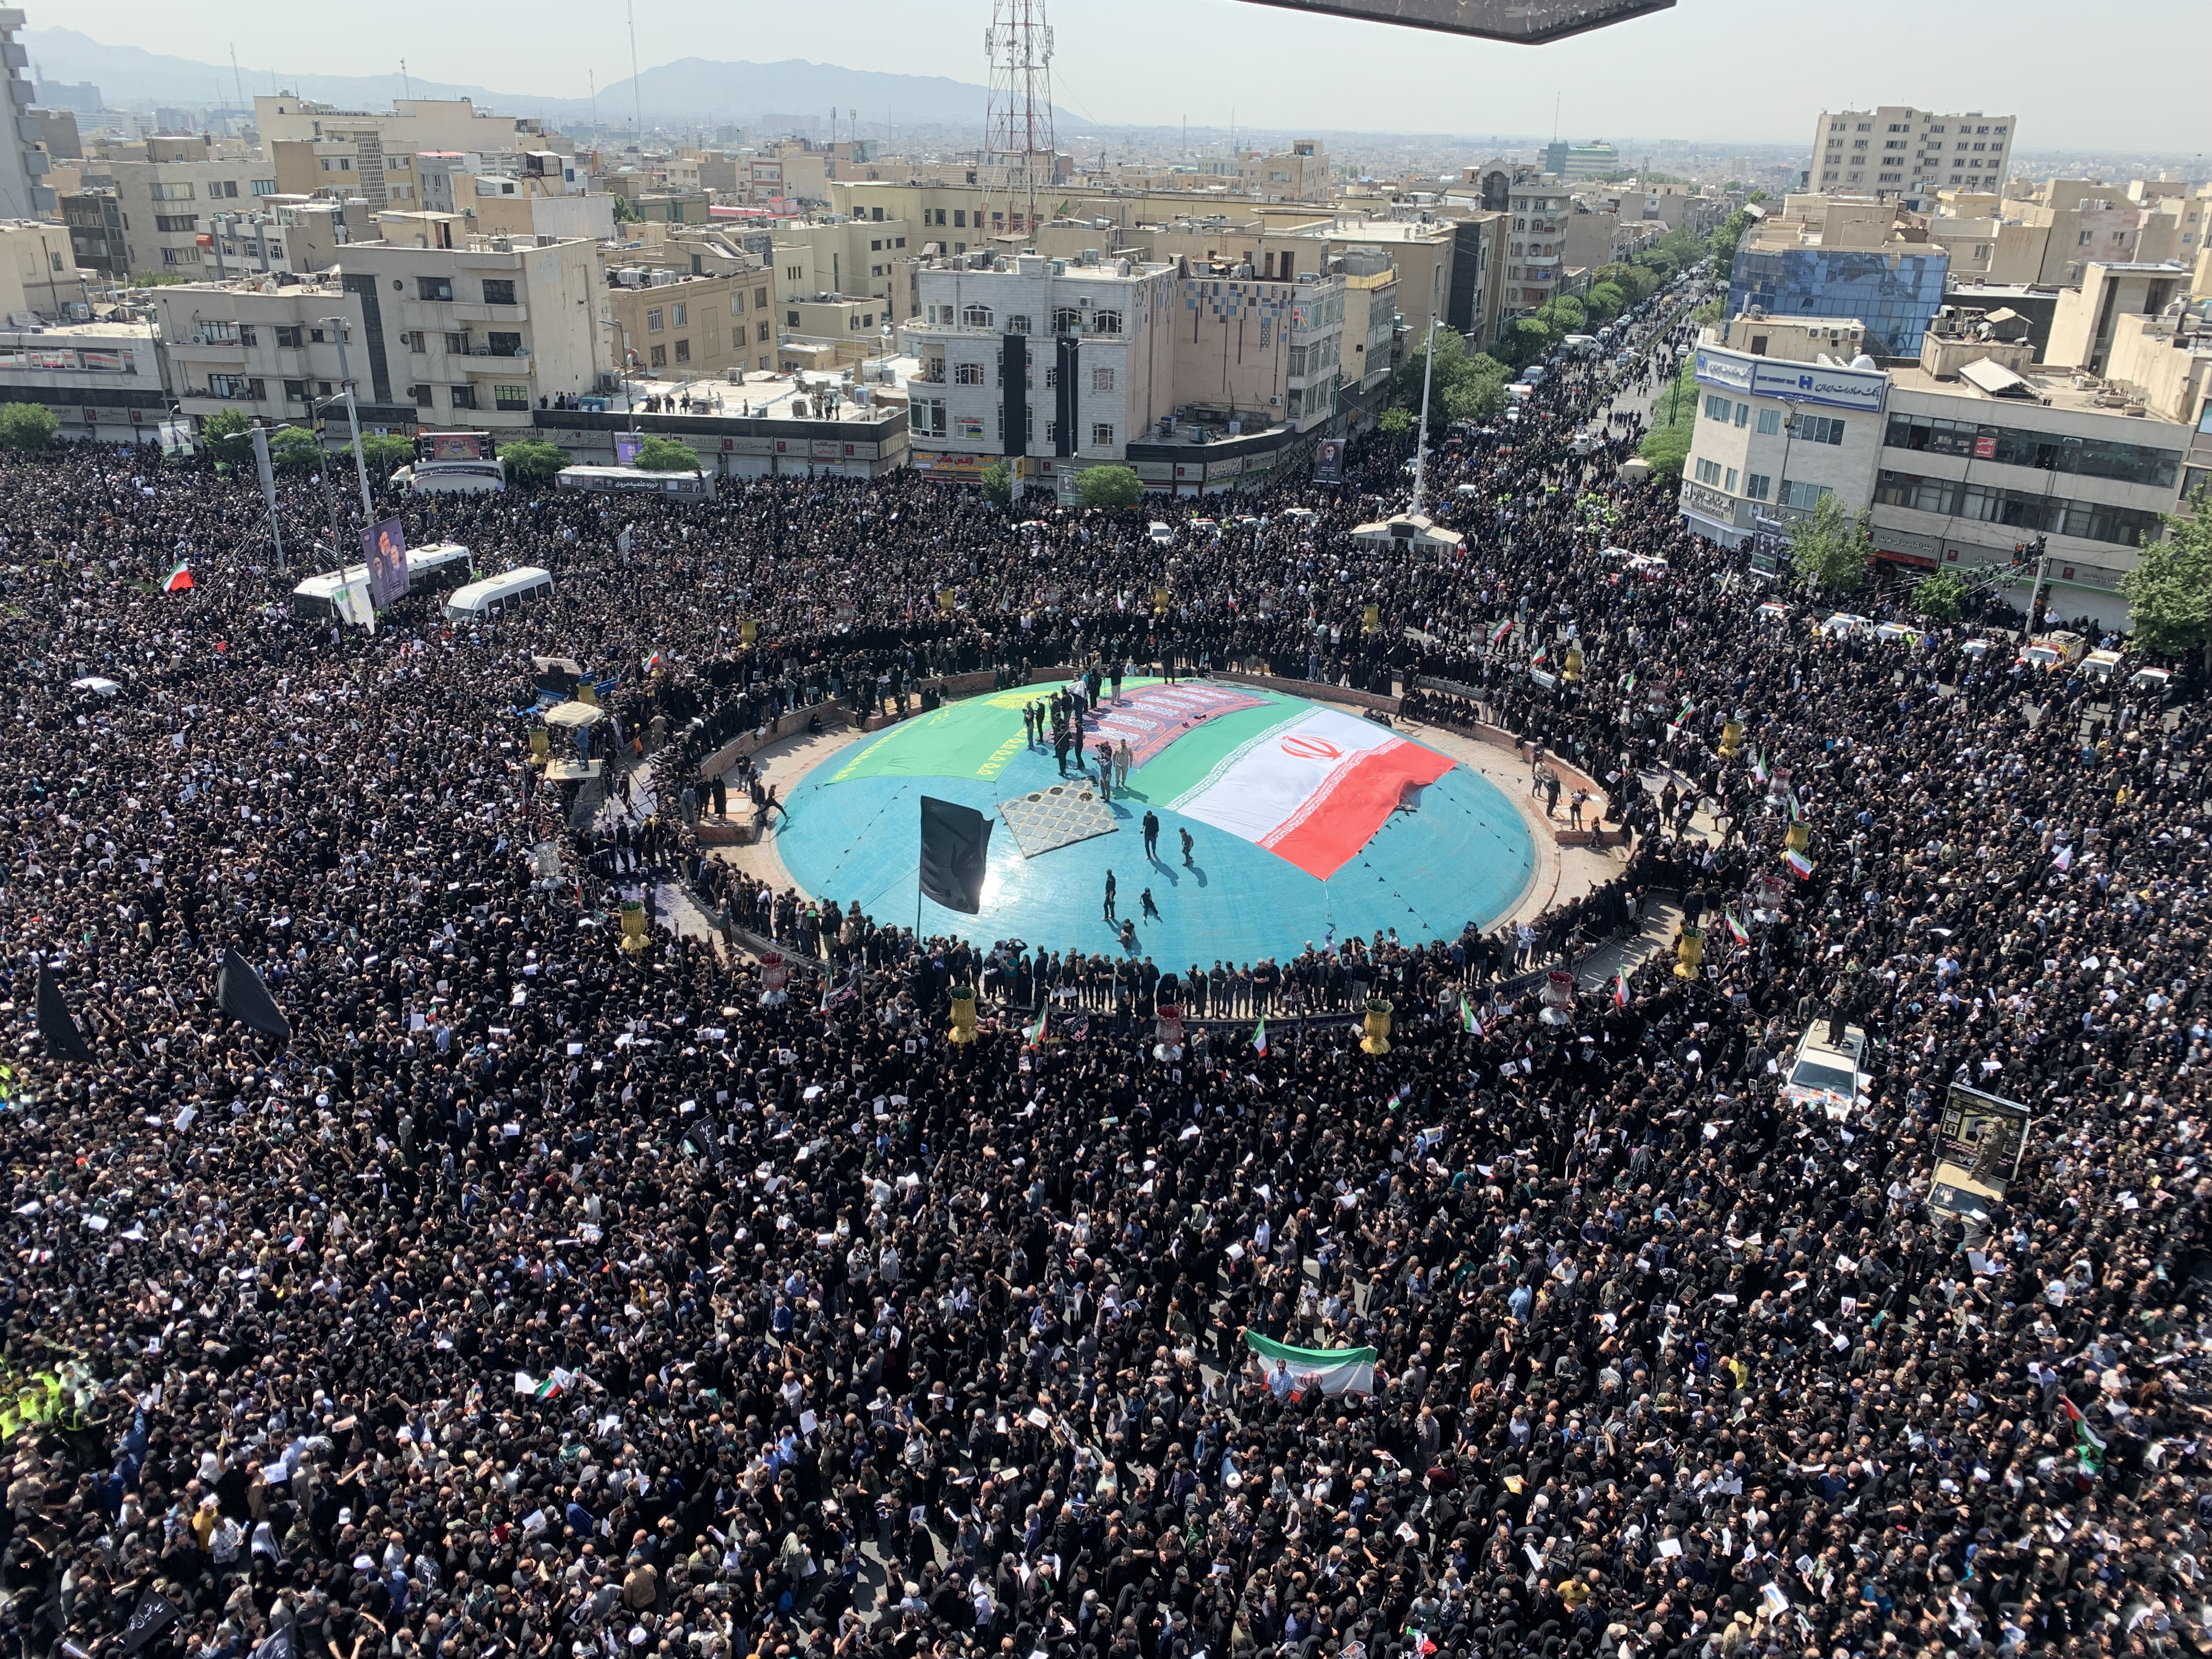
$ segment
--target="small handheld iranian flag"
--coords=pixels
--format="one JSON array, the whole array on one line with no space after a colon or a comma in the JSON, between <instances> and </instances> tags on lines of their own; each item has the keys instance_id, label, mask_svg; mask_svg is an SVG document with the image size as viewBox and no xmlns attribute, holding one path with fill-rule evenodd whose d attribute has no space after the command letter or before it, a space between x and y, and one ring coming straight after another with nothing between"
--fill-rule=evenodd
<instances>
[{"instance_id":1,"label":"small handheld iranian flag","mask_svg":"<svg viewBox=\"0 0 2212 1659\"><path fill-rule=\"evenodd\" d=\"M1460 1004L1464 1030L1480 1038L1486 1034L1484 1025L1475 1015L1472 1003L1463 997Z\"/></svg>"},{"instance_id":2,"label":"small handheld iranian flag","mask_svg":"<svg viewBox=\"0 0 2212 1659\"><path fill-rule=\"evenodd\" d=\"M1511 632L1515 624L1511 619L1499 621L1492 629L1489 642L1493 647L1503 642Z\"/></svg>"},{"instance_id":3,"label":"small handheld iranian flag","mask_svg":"<svg viewBox=\"0 0 2212 1659\"><path fill-rule=\"evenodd\" d=\"M193 589L194 584L188 557L179 560L166 582L164 591L173 592Z\"/></svg>"},{"instance_id":4,"label":"small handheld iranian flag","mask_svg":"<svg viewBox=\"0 0 2212 1659\"><path fill-rule=\"evenodd\" d=\"M1808 879L1815 867L1814 863L1793 848L1784 853L1783 860L1787 867L1802 879Z\"/></svg>"},{"instance_id":5,"label":"small handheld iranian flag","mask_svg":"<svg viewBox=\"0 0 2212 1659\"><path fill-rule=\"evenodd\" d=\"M1631 1000L1630 989L1624 972L1617 969L1615 983L1613 993L1613 999L1617 1007L1625 1008L1629 1006Z\"/></svg>"},{"instance_id":6,"label":"small handheld iranian flag","mask_svg":"<svg viewBox=\"0 0 2212 1659\"><path fill-rule=\"evenodd\" d=\"M1723 918L1728 931L1733 941L1739 945L1747 944L1749 936L1747 931L1733 912L1726 912Z\"/></svg>"},{"instance_id":7,"label":"small handheld iranian flag","mask_svg":"<svg viewBox=\"0 0 2212 1659\"><path fill-rule=\"evenodd\" d=\"M1025 1030L1025 1047L1035 1048L1041 1046L1047 1034L1048 1017L1048 1005L1041 1006L1036 1022Z\"/></svg>"},{"instance_id":8,"label":"small handheld iranian flag","mask_svg":"<svg viewBox=\"0 0 2212 1659\"><path fill-rule=\"evenodd\" d=\"M1766 758L1762 751L1756 754L1752 769L1753 775L1756 781L1762 785L1767 782L1770 775Z\"/></svg>"},{"instance_id":9,"label":"small handheld iranian flag","mask_svg":"<svg viewBox=\"0 0 2212 1659\"><path fill-rule=\"evenodd\" d=\"M2067 1396L2061 1395L2060 1402L2077 1436L2077 1450L2085 1463L2096 1463L2106 1448L2106 1442L2091 1428L2085 1414Z\"/></svg>"},{"instance_id":10,"label":"small handheld iranian flag","mask_svg":"<svg viewBox=\"0 0 2212 1659\"><path fill-rule=\"evenodd\" d=\"M1268 1040L1265 1018L1261 1018L1257 1023L1252 1041L1253 1046L1259 1055L1265 1056L1268 1051Z\"/></svg>"}]
</instances>

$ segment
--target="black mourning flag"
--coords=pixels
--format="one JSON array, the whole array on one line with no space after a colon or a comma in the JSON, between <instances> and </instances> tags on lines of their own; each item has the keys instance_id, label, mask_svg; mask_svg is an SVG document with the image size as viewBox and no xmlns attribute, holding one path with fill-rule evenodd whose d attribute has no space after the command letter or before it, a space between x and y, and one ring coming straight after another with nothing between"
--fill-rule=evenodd
<instances>
[{"instance_id":1,"label":"black mourning flag","mask_svg":"<svg viewBox=\"0 0 2212 1659\"><path fill-rule=\"evenodd\" d=\"M255 969L234 948L227 949L218 980L218 1002L224 1012L254 1030L277 1038L280 1042L289 1041L290 1027Z\"/></svg>"},{"instance_id":2,"label":"black mourning flag","mask_svg":"<svg viewBox=\"0 0 2212 1659\"><path fill-rule=\"evenodd\" d=\"M992 822L977 810L924 795L921 801L921 892L945 908L972 915L980 911Z\"/></svg>"},{"instance_id":3,"label":"black mourning flag","mask_svg":"<svg viewBox=\"0 0 2212 1659\"><path fill-rule=\"evenodd\" d=\"M143 1592L133 1611L123 1638L122 1645L126 1653L134 1655L176 1620L178 1609L152 1588Z\"/></svg>"},{"instance_id":4,"label":"black mourning flag","mask_svg":"<svg viewBox=\"0 0 2212 1659\"><path fill-rule=\"evenodd\" d=\"M36 1027L46 1045L46 1054L52 1058L77 1060L91 1059L92 1050L70 1012L52 969L42 964L38 970L36 990Z\"/></svg>"}]
</instances>

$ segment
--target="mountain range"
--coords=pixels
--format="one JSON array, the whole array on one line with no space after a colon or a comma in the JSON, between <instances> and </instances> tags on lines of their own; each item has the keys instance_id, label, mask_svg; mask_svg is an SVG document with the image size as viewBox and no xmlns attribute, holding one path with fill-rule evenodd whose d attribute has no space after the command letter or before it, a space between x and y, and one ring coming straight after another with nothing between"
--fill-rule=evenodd
<instances>
[{"instance_id":1,"label":"mountain range","mask_svg":"<svg viewBox=\"0 0 2212 1659\"><path fill-rule=\"evenodd\" d=\"M354 76L304 74L283 69L216 64L99 41L73 28L28 28L21 35L40 82L92 82L110 104L141 102L229 107L279 90L346 108L380 108L399 97L466 98L504 113L543 116L556 122L587 120L594 112L607 125L624 125L640 104L648 119L755 121L765 117L818 116L858 110L864 131L881 122L981 126L988 94L983 87L943 77L858 70L799 60L765 64L687 58L658 66L598 88L596 98L554 97L391 74Z\"/></svg>"}]
</instances>

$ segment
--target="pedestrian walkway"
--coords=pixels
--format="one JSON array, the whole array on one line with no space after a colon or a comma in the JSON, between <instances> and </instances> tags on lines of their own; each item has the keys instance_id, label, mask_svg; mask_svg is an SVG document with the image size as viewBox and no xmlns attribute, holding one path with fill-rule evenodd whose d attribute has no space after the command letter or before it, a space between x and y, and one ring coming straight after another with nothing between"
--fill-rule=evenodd
<instances>
[{"instance_id":1,"label":"pedestrian walkway","mask_svg":"<svg viewBox=\"0 0 2212 1659\"><path fill-rule=\"evenodd\" d=\"M1684 918L1680 905L1647 898L1635 933L1606 942L1588 957L1576 968L1577 988L1589 991L1611 984L1617 973L1632 974L1651 958L1672 951Z\"/></svg>"}]
</instances>

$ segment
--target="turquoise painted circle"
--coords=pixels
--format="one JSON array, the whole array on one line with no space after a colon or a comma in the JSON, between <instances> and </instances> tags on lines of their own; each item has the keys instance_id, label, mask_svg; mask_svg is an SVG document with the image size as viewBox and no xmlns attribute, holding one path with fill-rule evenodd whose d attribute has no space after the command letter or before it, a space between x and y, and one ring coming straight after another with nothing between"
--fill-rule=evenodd
<instances>
[{"instance_id":1,"label":"turquoise painted circle","mask_svg":"<svg viewBox=\"0 0 2212 1659\"><path fill-rule=\"evenodd\" d=\"M1318 808L1315 817L1337 853L1358 845L1324 879L1269 848L1174 808L1171 800L1209 811L1244 775L1222 779L1238 755L1283 742L1287 728L1340 709L1254 688L1200 681L1200 696L1227 697L1243 705L1166 735L1109 805L1115 830L1028 856L1001 813L1002 803L1064 784L1049 744L1025 745L1021 705L1050 697L1046 685L964 700L860 738L823 760L789 793L775 845L784 866L804 892L860 908L882 926L912 925L919 899L920 801L924 795L973 806L993 822L981 911L972 915L920 902L922 935L957 935L980 945L1018 938L1034 949L1120 954L1120 927L1103 915L1106 872L1116 874L1118 916L1136 921L1135 952L1167 969L1291 957L1305 947L1392 929L1407 944L1456 936L1469 921L1484 927L1514 905L1535 871L1535 845L1523 817L1492 782L1422 744L1393 753L1416 768L1449 767L1413 796L1413 810L1388 811L1360 841L1370 817ZM1124 707L1140 709L1194 694L1139 680L1124 684ZM1149 808L1161 821L1158 857L1145 856L1141 824ZM1178 831L1188 826L1195 840L1191 866L1182 865ZM1145 915L1140 895L1149 888L1159 915Z\"/></svg>"}]
</instances>

